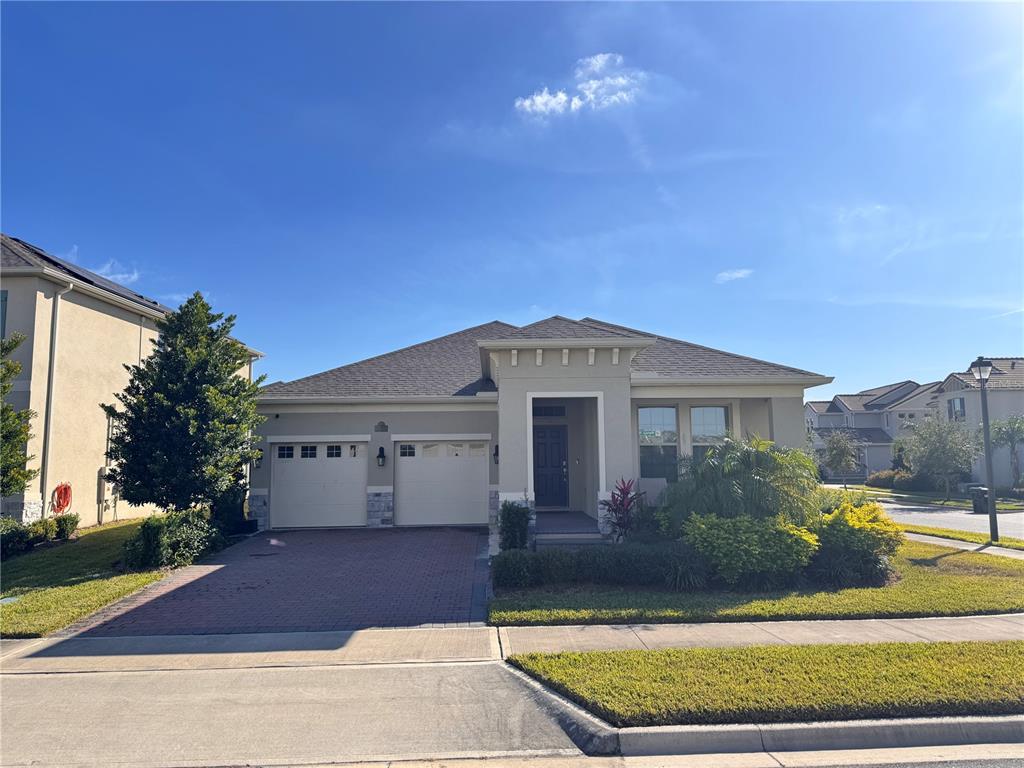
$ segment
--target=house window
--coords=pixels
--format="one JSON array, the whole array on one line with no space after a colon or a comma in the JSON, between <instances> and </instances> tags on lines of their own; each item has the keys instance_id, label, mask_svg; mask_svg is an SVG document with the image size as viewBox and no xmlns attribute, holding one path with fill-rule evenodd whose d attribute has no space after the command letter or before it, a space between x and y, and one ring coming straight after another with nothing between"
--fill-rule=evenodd
<instances>
[{"instance_id":1,"label":"house window","mask_svg":"<svg viewBox=\"0 0 1024 768\"><path fill-rule=\"evenodd\" d=\"M913 413L908 414L908 416L909 419L913 419L915 418L915 414Z\"/></svg>"},{"instance_id":2,"label":"house window","mask_svg":"<svg viewBox=\"0 0 1024 768\"><path fill-rule=\"evenodd\" d=\"M399 449L399 457L415 457L416 453L415 445L411 444L400 444Z\"/></svg>"},{"instance_id":3,"label":"house window","mask_svg":"<svg viewBox=\"0 0 1024 768\"><path fill-rule=\"evenodd\" d=\"M948 413L948 417L950 421L960 422L965 421L966 417L965 410L965 402L963 397L949 399L947 403Z\"/></svg>"},{"instance_id":4,"label":"house window","mask_svg":"<svg viewBox=\"0 0 1024 768\"><path fill-rule=\"evenodd\" d=\"M313 445L303 445L301 447L300 458L317 458L317 446Z\"/></svg>"},{"instance_id":5,"label":"house window","mask_svg":"<svg viewBox=\"0 0 1024 768\"><path fill-rule=\"evenodd\" d=\"M328 445L326 451L327 449L327 458L342 458L342 445Z\"/></svg>"},{"instance_id":6,"label":"house window","mask_svg":"<svg viewBox=\"0 0 1024 768\"><path fill-rule=\"evenodd\" d=\"M290 459L294 457L294 447L289 445L282 445L278 446L277 457L280 459Z\"/></svg>"},{"instance_id":7,"label":"house window","mask_svg":"<svg viewBox=\"0 0 1024 768\"><path fill-rule=\"evenodd\" d=\"M729 409L725 406L701 406L690 408L692 454L695 459L701 459L709 447L721 443L729 434Z\"/></svg>"},{"instance_id":8,"label":"house window","mask_svg":"<svg viewBox=\"0 0 1024 768\"><path fill-rule=\"evenodd\" d=\"M678 434L677 413L675 407L640 407L638 411L640 478L663 478L670 482L675 482L678 475Z\"/></svg>"}]
</instances>

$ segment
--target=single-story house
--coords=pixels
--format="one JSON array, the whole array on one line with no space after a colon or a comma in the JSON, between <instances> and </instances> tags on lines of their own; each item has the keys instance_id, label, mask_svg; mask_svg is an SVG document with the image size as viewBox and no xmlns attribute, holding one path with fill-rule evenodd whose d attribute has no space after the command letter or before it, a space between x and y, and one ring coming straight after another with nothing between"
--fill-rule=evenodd
<instances>
[{"instance_id":1,"label":"single-story house","mask_svg":"<svg viewBox=\"0 0 1024 768\"><path fill-rule=\"evenodd\" d=\"M0 241L2 284L0 291L0 334L4 339L17 332L27 337L11 357L23 365L8 397L15 409L31 408L37 414L31 423L33 437L27 447L28 467L39 472L25 492L0 500L1 514L25 520L37 519L51 511L54 488L68 482L73 492L70 510L80 516L82 527L155 512L153 505L131 506L118 499L116 489L105 481L109 425L100 403L115 403L114 396L129 382L125 365L138 364L150 353L157 334L155 321L170 311L168 307L76 264L50 254L22 240L2 234ZM238 374L252 378L252 363L260 354L251 349L250 364Z\"/></svg>"},{"instance_id":2,"label":"single-story house","mask_svg":"<svg viewBox=\"0 0 1024 768\"><path fill-rule=\"evenodd\" d=\"M676 478L679 457L697 453L728 435L740 437L758 435L784 446L805 447L806 435L802 414L804 389L830 382L832 378L590 318L576 320L555 316L520 328L497 320L373 358L292 381L269 384L261 391L259 410L267 419L259 429L263 458L251 472L250 511L263 527L490 525L493 532L501 501L525 501L539 513L571 510L597 520L600 500L608 499L618 478L638 478L641 488L654 497Z\"/></svg>"}]
</instances>

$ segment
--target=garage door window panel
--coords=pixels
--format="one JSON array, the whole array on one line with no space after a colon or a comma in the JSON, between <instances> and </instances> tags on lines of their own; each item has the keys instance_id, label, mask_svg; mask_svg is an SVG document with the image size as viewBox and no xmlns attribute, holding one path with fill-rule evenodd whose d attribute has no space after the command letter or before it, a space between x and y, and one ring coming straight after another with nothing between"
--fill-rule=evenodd
<instances>
[{"instance_id":1,"label":"garage door window panel","mask_svg":"<svg viewBox=\"0 0 1024 768\"><path fill-rule=\"evenodd\" d=\"M301 450L300 457L304 459L313 459L317 458L317 446L313 445L302 445Z\"/></svg>"},{"instance_id":2,"label":"garage door window panel","mask_svg":"<svg viewBox=\"0 0 1024 768\"><path fill-rule=\"evenodd\" d=\"M342 458L342 445L328 445L326 450L326 454L327 458Z\"/></svg>"},{"instance_id":3,"label":"garage door window panel","mask_svg":"<svg viewBox=\"0 0 1024 768\"><path fill-rule=\"evenodd\" d=\"M278 447L277 457L280 459L290 459L294 457L294 446L288 446L282 445Z\"/></svg>"}]
</instances>

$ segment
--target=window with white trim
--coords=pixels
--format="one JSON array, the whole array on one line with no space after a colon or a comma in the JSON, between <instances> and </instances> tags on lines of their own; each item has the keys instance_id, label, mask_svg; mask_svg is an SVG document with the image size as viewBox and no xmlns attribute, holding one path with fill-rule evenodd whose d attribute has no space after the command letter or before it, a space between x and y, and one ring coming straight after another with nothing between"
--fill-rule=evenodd
<instances>
[{"instance_id":1,"label":"window with white trim","mask_svg":"<svg viewBox=\"0 0 1024 768\"><path fill-rule=\"evenodd\" d=\"M729 408L725 406L695 406L690 408L692 454L694 459L701 459L709 447L722 443L729 434Z\"/></svg>"},{"instance_id":2,"label":"window with white trim","mask_svg":"<svg viewBox=\"0 0 1024 768\"><path fill-rule=\"evenodd\" d=\"M317 458L317 446L313 445L301 445L300 456L302 458Z\"/></svg>"},{"instance_id":3,"label":"window with white trim","mask_svg":"<svg viewBox=\"0 0 1024 768\"><path fill-rule=\"evenodd\" d=\"M415 457L416 453L416 448L414 444L400 444L399 449L399 457Z\"/></svg>"},{"instance_id":4,"label":"window with white trim","mask_svg":"<svg viewBox=\"0 0 1024 768\"><path fill-rule=\"evenodd\" d=\"M328 445L326 450L326 454L327 458L342 458L342 445Z\"/></svg>"},{"instance_id":5,"label":"window with white trim","mask_svg":"<svg viewBox=\"0 0 1024 768\"><path fill-rule=\"evenodd\" d=\"M966 420L965 405L965 400L962 396L957 398L952 398L947 402L948 418L950 421L961 422Z\"/></svg>"},{"instance_id":6,"label":"window with white trim","mask_svg":"<svg viewBox=\"0 0 1024 768\"><path fill-rule=\"evenodd\" d=\"M677 412L674 406L638 407L639 454L641 478L663 478L670 482L675 482L678 477L679 446Z\"/></svg>"},{"instance_id":7,"label":"window with white trim","mask_svg":"<svg viewBox=\"0 0 1024 768\"><path fill-rule=\"evenodd\" d=\"M277 458L282 459L290 459L294 457L294 446L288 445L279 445L277 452Z\"/></svg>"}]
</instances>

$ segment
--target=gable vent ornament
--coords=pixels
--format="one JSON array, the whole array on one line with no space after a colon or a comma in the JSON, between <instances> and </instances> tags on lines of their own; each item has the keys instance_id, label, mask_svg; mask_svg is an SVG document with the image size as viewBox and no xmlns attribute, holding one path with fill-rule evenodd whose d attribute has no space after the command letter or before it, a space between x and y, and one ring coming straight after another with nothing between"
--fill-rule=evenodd
<instances>
[{"instance_id":1,"label":"gable vent ornament","mask_svg":"<svg viewBox=\"0 0 1024 768\"><path fill-rule=\"evenodd\" d=\"M374 427L374 432L379 433L385 433L389 432L389 428L388 424L382 421L378 421Z\"/></svg>"}]
</instances>

